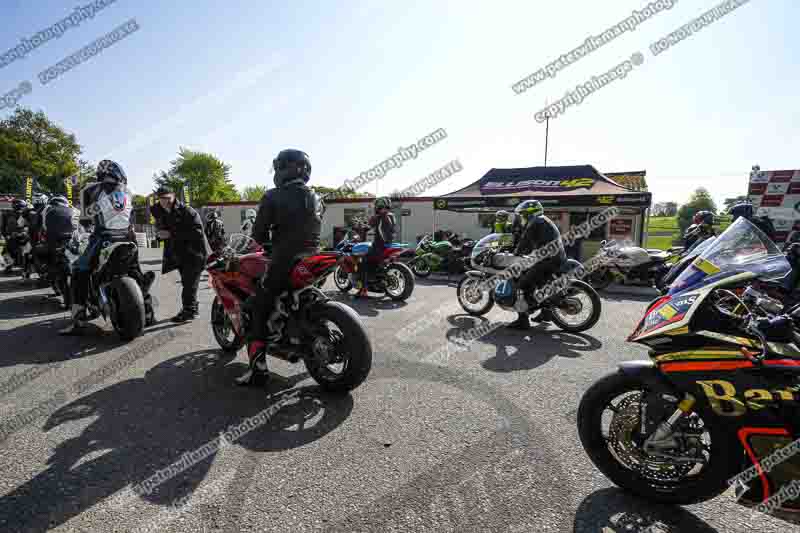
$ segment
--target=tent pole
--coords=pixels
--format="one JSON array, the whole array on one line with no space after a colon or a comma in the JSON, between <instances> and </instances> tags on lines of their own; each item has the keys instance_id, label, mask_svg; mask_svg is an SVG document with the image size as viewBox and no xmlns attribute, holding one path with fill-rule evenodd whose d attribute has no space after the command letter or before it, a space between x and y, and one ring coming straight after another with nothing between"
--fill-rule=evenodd
<instances>
[{"instance_id":1,"label":"tent pole","mask_svg":"<svg viewBox=\"0 0 800 533\"><path fill-rule=\"evenodd\" d=\"M546 113L546 127L545 144L544 163L544 167L548 166L547 165L548 144L549 136L549 113Z\"/></svg>"}]
</instances>

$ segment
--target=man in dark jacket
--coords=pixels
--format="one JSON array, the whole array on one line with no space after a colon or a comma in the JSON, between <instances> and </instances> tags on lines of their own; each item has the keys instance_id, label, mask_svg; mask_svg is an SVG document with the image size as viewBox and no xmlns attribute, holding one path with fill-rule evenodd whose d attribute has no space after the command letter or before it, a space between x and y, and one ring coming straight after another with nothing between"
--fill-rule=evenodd
<instances>
[{"instance_id":1,"label":"man in dark jacket","mask_svg":"<svg viewBox=\"0 0 800 533\"><path fill-rule=\"evenodd\" d=\"M319 252L323 206L320 199L306 184L310 178L311 164L307 154L299 150L289 149L280 152L273 161L275 189L270 190L261 198L251 238L262 245L272 239L271 261L266 274L258 284L255 297L247 302L252 317L248 333L248 355L250 366L246 374L236 380L239 385L264 385L267 377L266 357L268 342L278 340L280 332L272 331L270 325L275 301L289 285L289 274L296 258L305 255L311 255Z\"/></svg>"},{"instance_id":2,"label":"man in dark jacket","mask_svg":"<svg viewBox=\"0 0 800 533\"><path fill-rule=\"evenodd\" d=\"M180 275L182 287L182 309L171 321L179 323L190 321L199 316L197 295L200 279L211 251L204 233L200 215L191 207L177 200L174 192L164 186L155 191L159 201L152 209L152 214L156 221L159 239L166 241L162 265L162 275L177 269Z\"/></svg>"},{"instance_id":3,"label":"man in dark jacket","mask_svg":"<svg viewBox=\"0 0 800 533\"><path fill-rule=\"evenodd\" d=\"M556 253L547 256L537 262L520 276L518 288L527 291L532 290L536 283L559 271L567 259L560 232L557 225L543 214L543 208L540 202L533 200L528 200L519 204L514 212L526 222L514 251L515 255L528 256L536 250L554 242ZM530 325L529 313L518 313L518 319L508 325L514 329L528 329Z\"/></svg>"}]
</instances>

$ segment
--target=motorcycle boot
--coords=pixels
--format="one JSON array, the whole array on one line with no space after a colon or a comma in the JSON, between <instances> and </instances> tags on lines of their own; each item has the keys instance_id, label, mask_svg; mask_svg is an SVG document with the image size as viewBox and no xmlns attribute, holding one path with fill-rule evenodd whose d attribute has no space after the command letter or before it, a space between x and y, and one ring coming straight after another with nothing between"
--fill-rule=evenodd
<instances>
[{"instance_id":1,"label":"motorcycle boot","mask_svg":"<svg viewBox=\"0 0 800 533\"><path fill-rule=\"evenodd\" d=\"M518 313L518 318L514 321L506 325L509 329L523 330L527 330L531 327L529 314L525 313Z\"/></svg>"},{"instance_id":2,"label":"motorcycle boot","mask_svg":"<svg viewBox=\"0 0 800 533\"><path fill-rule=\"evenodd\" d=\"M249 368L243 375L235 379L236 384L240 386L259 387L263 387L269 381L268 366L266 361L267 351L267 343L262 340L252 340L248 345Z\"/></svg>"},{"instance_id":3,"label":"motorcycle boot","mask_svg":"<svg viewBox=\"0 0 800 533\"><path fill-rule=\"evenodd\" d=\"M82 305L75 304L72 306L71 317L71 321L70 325L58 331L59 335L67 336L74 335L78 335L82 333L88 323L86 319L86 308Z\"/></svg>"}]
</instances>

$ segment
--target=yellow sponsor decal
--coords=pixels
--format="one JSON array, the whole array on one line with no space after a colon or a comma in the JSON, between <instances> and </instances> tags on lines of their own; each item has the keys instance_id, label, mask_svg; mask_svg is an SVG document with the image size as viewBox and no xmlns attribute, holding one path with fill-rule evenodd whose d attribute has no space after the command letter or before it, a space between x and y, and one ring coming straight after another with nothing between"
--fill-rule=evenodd
<instances>
[{"instance_id":1,"label":"yellow sponsor decal","mask_svg":"<svg viewBox=\"0 0 800 533\"><path fill-rule=\"evenodd\" d=\"M615 197L611 196L599 196L597 199L597 203L602 204L612 204Z\"/></svg>"},{"instance_id":2,"label":"yellow sponsor decal","mask_svg":"<svg viewBox=\"0 0 800 533\"><path fill-rule=\"evenodd\" d=\"M720 269L712 263L704 259L698 257L693 263L696 268L708 275L712 275L720 272Z\"/></svg>"},{"instance_id":3,"label":"yellow sponsor decal","mask_svg":"<svg viewBox=\"0 0 800 533\"><path fill-rule=\"evenodd\" d=\"M593 186L594 182L594 178L574 178L567 180L562 181L558 184L562 187L586 187L588 188Z\"/></svg>"},{"instance_id":4,"label":"yellow sponsor decal","mask_svg":"<svg viewBox=\"0 0 800 533\"><path fill-rule=\"evenodd\" d=\"M705 349L701 350L693 350L677 352L662 355L655 358L656 362L663 362L689 360L726 359L745 359L745 356L738 351L734 351L727 349Z\"/></svg>"},{"instance_id":5,"label":"yellow sponsor decal","mask_svg":"<svg viewBox=\"0 0 800 533\"><path fill-rule=\"evenodd\" d=\"M661 309L660 309L658 313L664 318L668 320L675 316L677 314L677 310L676 310L671 306L668 304Z\"/></svg>"}]
</instances>

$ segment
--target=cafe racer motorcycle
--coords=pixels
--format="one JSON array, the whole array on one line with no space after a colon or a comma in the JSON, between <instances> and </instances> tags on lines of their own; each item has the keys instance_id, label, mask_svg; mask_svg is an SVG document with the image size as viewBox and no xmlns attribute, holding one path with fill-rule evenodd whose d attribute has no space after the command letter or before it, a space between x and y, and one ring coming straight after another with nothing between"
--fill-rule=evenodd
<instances>
[{"instance_id":1,"label":"cafe racer motorcycle","mask_svg":"<svg viewBox=\"0 0 800 533\"><path fill-rule=\"evenodd\" d=\"M310 375L327 391L341 393L355 389L366 379L372 365L372 345L361 319L349 306L331 300L318 288L336 268L339 252L323 252L296 260L290 274L290 289L278 296L273 314L269 319L271 330L280 332L281 336L269 350L269 355L293 363L303 361ZM241 234L232 234L224 250L209 257L206 269L209 275L209 284L216 294L211 307L211 324L214 337L224 351L237 352L244 344L252 311L250 306L257 282L269 268L270 259L253 239Z\"/></svg>"},{"instance_id":2,"label":"cafe racer motorcycle","mask_svg":"<svg viewBox=\"0 0 800 533\"><path fill-rule=\"evenodd\" d=\"M525 258L506 252L509 234L493 233L484 237L474 246L471 257L471 264L474 270L467 271L457 288L457 298L463 309L472 316L481 316L489 312L496 302L503 310L532 313L538 310L544 319L553 321L561 330L575 333L587 330L596 325L601 313L601 301L595 290L588 284L577 279L570 279L566 287L557 288L541 302L536 302L533 293L519 289L515 278L492 283L492 278ZM576 261L569 259L558 276L565 276L582 265ZM539 287L553 287L552 279L540 281Z\"/></svg>"},{"instance_id":3,"label":"cafe racer motorcycle","mask_svg":"<svg viewBox=\"0 0 800 533\"><path fill-rule=\"evenodd\" d=\"M725 491L733 477L755 465L753 478L732 481L743 505L754 506L779 493L791 480L800 479L800 454L795 454L769 470L761 469L761 462L777 448L785 447L800 436L800 343L795 329L778 338L769 338L757 327L752 306L741 297L756 283L789 288L797 281L797 272L773 242L749 221L740 217L677 278L667 294L652 302L628 340L650 347L650 360L620 363L618 370L600 379L586 391L579 405L578 428L582 445L594 464L615 484L653 502L687 505L711 499ZM778 511L786 516L800 516L800 499L783 500Z\"/></svg>"}]
</instances>

